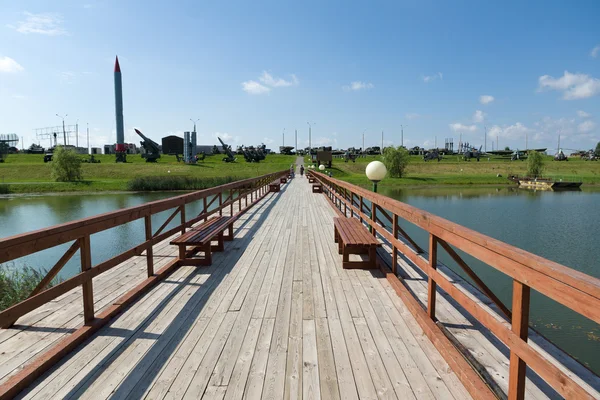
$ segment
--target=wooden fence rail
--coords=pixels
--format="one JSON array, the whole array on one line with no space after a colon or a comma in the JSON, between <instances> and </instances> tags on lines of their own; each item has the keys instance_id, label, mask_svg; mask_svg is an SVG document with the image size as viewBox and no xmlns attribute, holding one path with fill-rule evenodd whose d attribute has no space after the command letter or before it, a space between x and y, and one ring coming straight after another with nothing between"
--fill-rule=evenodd
<instances>
[{"instance_id":1,"label":"wooden fence rail","mask_svg":"<svg viewBox=\"0 0 600 400\"><path fill-rule=\"evenodd\" d=\"M0 386L0 400L12 398L57 362L112 319L159 281L165 278L179 266L178 260L174 260L155 272L152 246L189 227L228 207L233 215L233 204L237 201L240 208L236 216L240 216L269 193L269 183L290 173L286 170L211 188L140 205L11 237L0 239L0 263L8 261L59 245L74 242L26 300L0 312L0 327L8 328L20 317L77 287L82 286L84 324L11 377ZM99 314L95 313L93 295L93 278L113 268L132 257L141 255L146 252L147 271L148 277L112 303ZM127 223L144 218L145 241L97 265L92 266L90 235ZM45 288L68 261L79 250L82 265L80 273L50 288ZM174 211L156 232L152 232L152 215L169 210ZM202 212L193 218L187 219L184 205L202 200L203 207ZM163 230L180 213L180 224L170 230ZM229 193L223 202L223 192ZM218 199L212 211L209 207Z\"/></svg>"},{"instance_id":2,"label":"wooden fence rail","mask_svg":"<svg viewBox=\"0 0 600 400\"><path fill-rule=\"evenodd\" d=\"M438 287L445 291L459 304L504 343L510 349L509 383L508 399L523 399L525 394L525 374L527 365L565 398L594 398L589 392L527 343L529 320L530 293L533 289L597 323L600 323L600 280L492 238L414 207L315 171L310 172L323 186L323 192L337 209L344 215L358 218L392 247L392 274L385 274L397 284L397 251L401 252L427 275L429 280L426 312L435 321L436 292ZM509 321L502 321L468 296L437 270L438 249L440 245L499 308ZM512 313L475 274L451 246L461 250L512 278L513 283ZM422 251L398 224L399 218L411 223L429 233L428 260L421 255ZM399 233L410 245L399 239Z\"/></svg>"},{"instance_id":3,"label":"wooden fence rail","mask_svg":"<svg viewBox=\"0 0 600 400\"><path fill-rule=\"evenodd\" d=\"M74 288L81 285L83 290L84 323L89 323L94 319L92 279L118 265L129 258L140 255L146 250L148 277L154 275L152 246L179 231L183 233L186 228L217 212L221 214L224 208L233 206L234 201L245 198L247 208L249 195L251 206L260 195L265 194L269 183L287 173L287 170L258 177L239 181L199 191L99 215L7 238L0 240L0 263L8 261L59 245L73 241L70 247L34 290L28 299L1 312L0 313L0 327L9 328L18 318ZM145 241L133 248L92 267L90 239L91 235L141 218L145 221ZM78 250L81 257L81 273L49 289L45 288L57 275L61 269ZM152 233L151 215L175 209L156 232ZM203 201L203 210L197 217L186 220L185 205L197 201ZM173 219L180 214L180 225L163 233L163 231ZM226 201L222 202L222 194L226 190L228 194ZM236 191L239 199L233 198ZM210 210L217 199L218 203ZM210 203L206 200L211 197Z\"/></svg>"}]
</instances>

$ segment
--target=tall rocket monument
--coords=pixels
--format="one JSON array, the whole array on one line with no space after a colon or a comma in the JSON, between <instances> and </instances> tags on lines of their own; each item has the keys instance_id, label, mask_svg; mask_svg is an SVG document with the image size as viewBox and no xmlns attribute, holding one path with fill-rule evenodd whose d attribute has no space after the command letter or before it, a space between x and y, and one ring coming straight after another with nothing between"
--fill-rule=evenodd
<instances>
[{"instance_id":1,"label":"tall rocket monument","mask_svg":"<svg viewBox=\"0 0 600 400\"><path fill-rule=\"evenodd\" d=\"M115 148L116 152L116 162L126 162L126 148L124 142L124 133L123 110L122 81L121 72L118 57L116 57L114 69L115 106L116 116L116 144Z\"/></svg>"}]
</instances>

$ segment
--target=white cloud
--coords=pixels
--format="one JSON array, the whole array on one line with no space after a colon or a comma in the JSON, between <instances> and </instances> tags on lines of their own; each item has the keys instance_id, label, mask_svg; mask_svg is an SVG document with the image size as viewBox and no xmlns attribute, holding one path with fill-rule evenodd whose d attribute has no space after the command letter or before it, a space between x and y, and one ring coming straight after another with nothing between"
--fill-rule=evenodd
<instances>
[{"instance_id":1,"label":"white cloud","mask_svg":"<svg viewBox=\"0 0 600 400\"><path fill-rule=\"evenodd\" d=\"M15 99L19 100L23 100L27 99L27 96L18 94L14 94L16 95L11 96Z\"/></svg>"},{"instance_id":2,"label":"white cloud","mask_svg":"<svg viewBox=\"0 0 600 400\"><path fill-rule=\"evenodd\" d=\"M266 137L264 138L263 139L263 143L268 145L274 143L274 140L270 138Z\"/></svg>"},{"instance_id":3,"label":"white cloud","mask_svg":"<svg viewBox=\"0 0 600 400\"><path fill-rule=\"evenodd\" d=\"M487 114L480 110L476 110L473 116L473 122L478 123L480 123L484 121L486 115Z\"/></svg>"},{"instance_id":4,"label":"white cloud","mask_svg":"<svg viewBox=\"0 0 600 400\"><path fill-rule=\"evenodd\" d=\"M427 76L422 76L423 81L426 83L428 83L434 81L438 79L443 80L443 75L441 72L437 72L439 73L433 75Z\"/></svg>"},{"instance_id":5,"label":"white cloud","mask_svg":"<svg viewBox=\"0 0 600 400\"><path fill-rule=\"evenodd\" d=\"M541 91L545 89L563 91L563 99L570 100L588 98L600 93L600 79L594 78L588 75L579 73L572 74L567 71L565 71L563 77L557 78L547 75L541 76L539 79L539 90Z\"/></svg>"},{"instance_id":6,"label":"white cloud","mask_svg":"<svg viewBox=\"0 0 600 400\"><path fill-rule=\"evenodd\" d=\"M14 73L19 72L24 70L24 68L12 58L5 56L0 56L0 73Z\"/></svg>"},{"instance_id":7,"label":"white cloud","mask_svg":"<svg viewBox=\"0 0 600 400\"><path fill-rule=\"evenodd\" d=\"M58 13L42 13L36 14L25 12L26 20L17 22L16 26L9 25L9 27L13 28L19 32L25 34L34 33L52 36L63 35L67 33L65 29L61 26L63 21L62 15Z\"/></svg>"},{"instance_id":8,"label":"white cloud","mask_svg":"<svg viewBox=\"0 0 600 400\"><path fill-rule=\"evenodd\" d=\"M413 120L421 117L423 116L417 113L407 113L406 115L405 113L405 118L409 120Z\"/></svg>"},{"instance_id":9,"label":"white cloud","mask_svg":"<svg viewBox=\"0 0 600 400\"><path fill-rule=\"evenodd\" d=\"M509 126L503 126L495 125L491 127L488 131L488 136L492 138L499 137L505 139L520 139L524 138L526 134L534 133L534 130L526 127L526 126L519 122L514 124Z\"/></svg>"},{"instance_id":10,"label":"white cloud","mask_svg":"<svg viewBox=\"0 0 600 400\"><path fill-rule=\"evenodd\" d=\"M287 81L285 79L273 77L269 72L263 71L262 75L258 79L261 83L255 80L250 80L242 83L243 90L250 94L262 94L270 92L272 88L296 86L300 83L295 74L291 74L291 80Z\"/></svg>"},{"instance_id":11,"label":"white cloud","mask_svg":"<svg viewBox=\"0 0 600 400\"><path fill-rule=\"evenodd\" d=\"M215 139L219 138L223 140L226 144L230 145L233 143L239 143L241 138L239 136L235 136L225 132L216 132L212 134ZM220 146L220 141L216 144Z\"/></svg>"},{"instance_id":12,"label":"white cloud","mask_svg":"<svg viewBox=\"0 0 600 400\"><path fill-rule=\"evenodd\" d=\"M577 113L578 116L582 118L587 118L591 117L591 114L588 113L584 111L580 110L578 110Z\"/></svg>"},{"instance_id":13,"label":"white cloud","mask_svg":"<svg viewBox=\"0 0 600 400\"><path fill-rule=\"evenodd\" d=\"M336 138L323 137L319 137L317 138L312 140L312 143L313 147L316 146L334 146L338 143Z\"/></svg>"},{"instance_id":14,"label":"white cloud","mask_svg":"<svg viewBox=\"0 0 600 400\"><path fill-rule=\"evenodd\" d=\"M581 133L588 133L594 130L596 126L596 125L593 121L589 120L586 120L578 125L578 131Z\"/></svg>"},{"instance_id":15,"label":"white cloud","mask_svg":"<svg viewBox=\"0 0 600 400\"><path fill-rule=\"evenodd\" d=\"M371 83L364 82L360 81L354 81L350 83L350 85L343 86L343 89L347 91L356 91L375 88L373 87L375 86Z\"/></svg>"},{"instance_id":16,"label":"white cloud","mask_svg":"<svg viewBox=\"0 0 600 400\"><path fill-rule=\"evenodd\" d=\"M270 92L271 89L253 80L243 82L242 85L243 90L250 94L261 94Z\"/></svg>"},{"instance_id":17,"label":"white cloud","mask_svg":"<svg viewBox=\"0 0 600 400\"><path fill-rule=\"evenodd\" d=\"M594 58L598 57L599 54L600 56L600 45L599 45L595 47L590 51L590 56Z\"/></svg>"},{"instance_id":18,"label":"white cloud","mask_svg":"<svg viewBox=\"0 0 600 400\"><path fill-rule=\"evenodd\" d=\"M489 95L481 95L479 99L480 103L483 104L487 104L492 103L495 99L493 96Z\"/></svg>"},{"instance_id":19,"label":"white cloud","mask_svg":"<svg viewBox=\"0 0 600 400\"><path fill-rule=\"evenodd\" d=\"M453 131L458 132L475 132L477 129L476 125L465 125L461 123L451 123L453 124L449 124L449 126Z\"/></svg>"},{"instance_id":20,"label":"white cloud","mask_svg":"<svg viewBox=\"0 0 600 400\"><path fill-rule=\"evenodd\" d=\"M299 84L299 82L295 74L291 74L291 80L287 81L281 78L274 78L272 75L265 71L263 73L259 78L262 83L268 86L275 87L284 87L295 86Z\"/></svg>"},{"instance_id":21,"label":"white cloud","mask_svg":"<svg viewBox=\"0 0 600 400\"><path fill-rule=\"evenodd\" d=\"M76 76L76 75L74 72L70 71L64 71L59 74L61 81L65 83L70 84L74 83Z\"/></svg>"}]
</instances>

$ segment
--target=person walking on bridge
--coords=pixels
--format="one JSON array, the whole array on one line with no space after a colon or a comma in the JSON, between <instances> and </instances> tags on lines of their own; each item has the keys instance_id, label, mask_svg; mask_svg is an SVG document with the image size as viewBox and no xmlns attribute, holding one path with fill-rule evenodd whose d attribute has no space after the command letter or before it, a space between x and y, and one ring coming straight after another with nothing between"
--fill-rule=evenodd
<instances>
[{"instance_id":1,"label":"person walking on bridge","mask_svg":"<svg viewBox=\"0 0 600 400\"><path fill-rule=\"evenodd\" d=\"M304 174L304 165L301 165L300 168L300 172L302 177Z\"/></svg>"}]
</instances>

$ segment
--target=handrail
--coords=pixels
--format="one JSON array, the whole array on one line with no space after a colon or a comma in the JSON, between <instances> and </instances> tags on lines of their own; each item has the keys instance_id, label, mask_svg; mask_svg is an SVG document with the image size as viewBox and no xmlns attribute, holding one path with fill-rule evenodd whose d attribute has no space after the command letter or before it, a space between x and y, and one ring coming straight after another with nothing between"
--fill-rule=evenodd
<instances>
[{"instance_id":1,"label":"handrail","mask_svg":"<svg viewBox=\"0 0 600 400\"><path fill-rule=\"evenodd\" d=\"M396 255L399 250L429 277L427 311L431 319L435 320L436 286L441 288L504 343L510 350L509 386L508 399L523 399L525 391L525 372L528 365L559 393L566 398L594 398L587 390L547 359L527 342L530 292L531 288L595 322L600 323L600 280L500 241L409 205L315 171L310 172L322 185L324 193L336 208L346 215L346 210L350 208L350 217L360 218L372 231L390 243L393 252L392 271L396 280L397 259ZM451 245L484 262L513 279L512 313L490 292L483 290L511 321L510 325L498 318L467 295L436 269L438 243L463 267L467 265L450 246ZM429 232L429 258L425 259L398 238L398 230L396 224L399 217ZM392 230L379 222L377 210L381 210L386 217L393 219ZM371 203L371 215L362 208L365 200ZM355 203L354 196L358 196L358 207ZM477 285L484 284L477 278Z\"/></svg>"},{"instance_id":2,"label":"handrail","mask_svg":"<svg viewBox=\"0 0 600 400\"><path fill-rule=\"evenodd\" d=\"M8 261L62 244L75 241L27 299L0 312L0 327L9 328L18 318L78 286L83 286L84 306L84 320L87 325L94 319L92 279L134 256L138 256L147 250L148 277L154 276L152 248L153 245L213 214L233 205L234 201L239 201L241 215L268 192L268 185L275 179L288 174L287 170L238 181L219 186L98 215L6 238L0 240L0 262ZM90 235L136 220L141 218L145 221L145 241L134 247L95 266L91 265ZM81 251L81 272L74 276L48 289L44 289L77 250ZM152 235L151 216L170 209L176 209L156 233ZM204 203L203 211L197 216L187 219L185 215L185 205L202 199ZM181 224L165 232L161 232L178 212L181 216ZM219 199L219 204L209 211L205 200L211 196ZM222 201L222 191L230 191L227 202ZM242 197L245 197L245 208L242 210ZM238 198L233 198L233 191L238 191ZM250 205L247 204L250 195Z\"/></svg>"}]
</instances>

